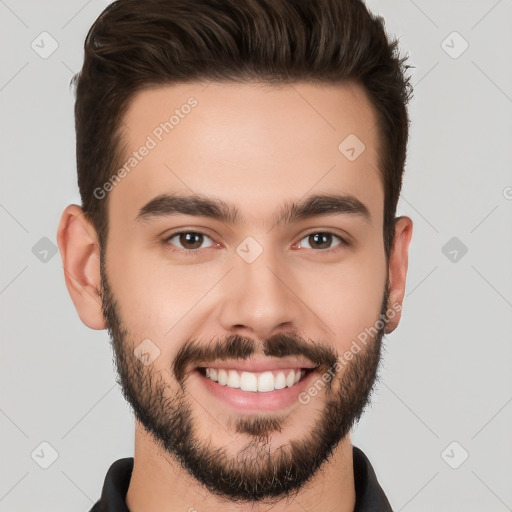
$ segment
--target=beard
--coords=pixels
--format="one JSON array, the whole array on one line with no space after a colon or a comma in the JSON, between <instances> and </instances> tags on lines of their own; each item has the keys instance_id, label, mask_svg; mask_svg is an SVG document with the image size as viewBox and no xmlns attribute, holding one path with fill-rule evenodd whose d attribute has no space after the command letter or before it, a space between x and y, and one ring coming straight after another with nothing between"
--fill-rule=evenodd
<instances>
[{"instance_id":1,"label":"beard","mask_svg":"<svg viewBox=\"0 0 512 512\"><path fill-rule=\"evenodd\" d=\"M228 418L228 428L251 439L232 457L224 446L214 446L202 437L194 420L192 406L195 401L187 387L187 370L195 363L226 359L246 359L258 353L259 344L252 339L234 335L206 344L193 339L180 348L169 370L155 370L153 365L145 366L134 354L134 348L142 341L130 335L119 313L119 307L107 280L103 256L100 263L102 308L113 347L118 377L117 381L136 418L161 448L179 462L182 468L214 495L231 502L248 503L260 501L274 503L297 494L331 456L337 446L348 434L370 401L381 357L381 344L387 322L389 285L387 281L382 301L379 328L360 351L338 371L334 370L339 358L332 346L315 340L306 341L296 333L279 334L267 339L261 347L262 353L270 357L300 356L316 364L317 382L324 383L321 376L328 372L332 377L313 400L323 405L313 427L301 438L291 440L276 450L271 447L271 433L282 432L287 415L261 413ZM300 416L300 406L288 414ZM303 404L304 415L312 415Z\"/></svg>"}]
</instances>

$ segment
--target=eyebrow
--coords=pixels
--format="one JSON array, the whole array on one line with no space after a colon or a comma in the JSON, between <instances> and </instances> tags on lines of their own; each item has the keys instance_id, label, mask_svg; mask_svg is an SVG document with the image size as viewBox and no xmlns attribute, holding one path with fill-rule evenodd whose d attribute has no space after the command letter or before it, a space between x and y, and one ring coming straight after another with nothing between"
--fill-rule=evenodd
<instances>
[{"instance_id":1,"label":"eyebrow","mask_svg":"<svg viewBox=\"0 0 512 512\"><path fill-rule=\"evenodd\" d=\"M199 195L162 194L152 199L141 208L135 218L136 221L148 221L156 218L169 216L177 214L208 217L224 223L231 224L243 223L245 219L238 209L222 200ZM349 194L342 195L332 194L315 194L297 202L287 202L277 211L272 220L272 224L290 224L313 216L344 214L360 217L371 224L371 215L367 206L354 196Z\"/></svg>"}]
</instances>

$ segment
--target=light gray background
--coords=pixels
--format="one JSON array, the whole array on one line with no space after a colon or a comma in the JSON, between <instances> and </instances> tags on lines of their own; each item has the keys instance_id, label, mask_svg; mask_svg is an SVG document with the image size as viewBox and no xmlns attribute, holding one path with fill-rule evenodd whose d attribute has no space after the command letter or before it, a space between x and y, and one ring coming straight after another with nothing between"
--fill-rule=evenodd
<instances>
[{"instance_id":1,"label":"light gray background","mask_svg":"<svg viewBox=\"0 0 512 512\"><path fill-rule=\"evenodd\" d=\"M415 93L410 110L413 122L403 194L398 211L413 218L414 229L403 318L398 330L387 338L385 356L373 402L353 433L353 442L367 453L395 511L512 511L512 323L512 57L512 2L508 0L451 1L371 0L368 6L385 17L388 31L400 37L402 52L410 55ZM0 291L2 339L0 381L0 511L87 511L99 497L106 470L115 459L133 455L133 418L116 385L107 333L89 330L79 320L64 283L60 254L52 254L60 213L68 203L79 203L74 155L73 97L68 80L81 67L83 41L89 27L107 4L105 0L31 1L0 0L0 29L1 175L0 220L2 229ZM44 30L59 44L54 53L43 59L35 50L49 52L52 42ZM59 455L46 470L39 466L52 463L52 449Z\"/></svg>"}]
</instances>

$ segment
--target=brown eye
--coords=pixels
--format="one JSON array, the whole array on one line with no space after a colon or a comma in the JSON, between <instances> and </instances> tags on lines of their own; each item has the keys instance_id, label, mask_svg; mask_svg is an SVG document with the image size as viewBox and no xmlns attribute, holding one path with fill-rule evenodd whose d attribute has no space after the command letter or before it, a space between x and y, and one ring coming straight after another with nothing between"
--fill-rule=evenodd
<instances>
[{"instance_id":1,"label":"brown eye","mask_svg":"<svg viewBox=\"0 0 512 512\"><path fill-rule=\"evenodd\" d=\"M339 236L332 233L326 232L315 232L308 235L301 240L301 245L304 240L306 240L307 244L305 248L317 250L323 250L330 249L339 245L346 245L346 242ZM338 239L340 242L332 246L334 239Z\"/></svg>"},{"instance_id":2,"label":"brown eye","mask_svg":"<svg viewBox=\"0 0 512 512\"><path fill-rule=\"evenodd\" d=\"M208 236L202 233L189 231L191 232L178 232L173 234L166 239L165 242L170 243L186 250L192 250L200 249L206 239L211 240ZM173 239L177 239L178 244L171 242ZM206 247L213 245L212 243Z\"/></svg>"}]
</instances>

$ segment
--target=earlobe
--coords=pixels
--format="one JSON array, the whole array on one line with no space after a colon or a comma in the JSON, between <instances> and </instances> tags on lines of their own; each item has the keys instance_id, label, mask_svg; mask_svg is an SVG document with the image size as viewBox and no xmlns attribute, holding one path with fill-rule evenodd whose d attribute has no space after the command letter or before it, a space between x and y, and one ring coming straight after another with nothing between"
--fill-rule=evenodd
<instances>
[{"instance_id":1,"label":"earlobe","mask_svg":"<svg viewBox=\"0 0 512 512\"><path fill-rule=\"evenodd\" d=\"M101 288L100 261L99 247L95 229L79 205L69 205L65 209L61 217L57 233L57 241L62 260L66 285L79 316L83 323L92 329L104 330L106 326L102 310L102 301L98 292Z\"/></svg>"},{"instance_id":2,"label":"earlobe","mask_svg":"<svg viewBox=\"0 0 512 512\"><path fill-rule=\"evenodd\" d=\"M394 314L389 316L389 321L386 329L386 333L390 333L396 329L400 320L401 316L402 305L405 293L406 280L408 265L408 255L410 242L412 237L413 225L412 221L409 217L403 216L395 219L395 234L393 244L391 250L389 264L389 279L390 293L388 305L388 309L394 310Z\"/></svg>"}]
</instances>

